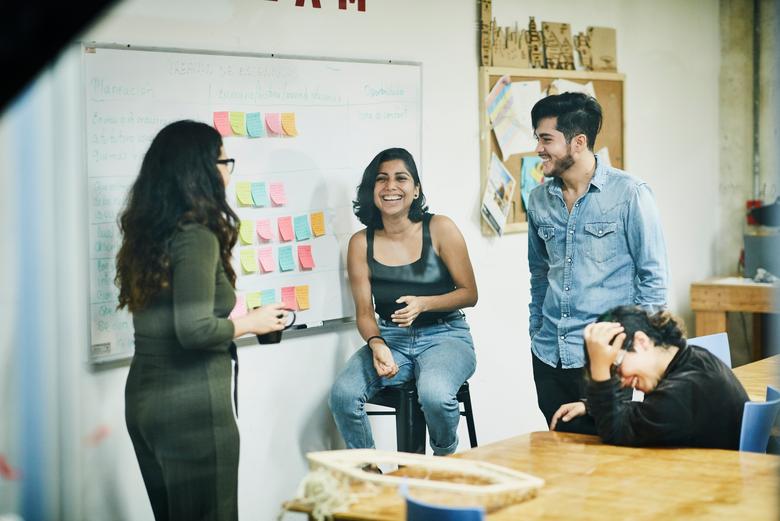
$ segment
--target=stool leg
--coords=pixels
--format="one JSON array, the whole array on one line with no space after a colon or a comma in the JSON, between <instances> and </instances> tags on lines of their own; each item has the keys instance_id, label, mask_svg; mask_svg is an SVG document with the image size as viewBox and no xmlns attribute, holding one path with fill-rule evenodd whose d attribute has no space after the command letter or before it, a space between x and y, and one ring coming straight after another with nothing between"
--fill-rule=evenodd
<instances>
[{"instance_id":1,"label":"stool leg","mask_svg":"<svg viewBox=\"0 0 780 521\"><path fill-rule=\"evenodd\" d=\"M396 412L396 422L397 444L398 451L422 454L425 454L425 440L426 426L424 416L417 400L417 393L414 391L404 392L403 397Z\"/></svg>"},{"instance_id":2,"label":"stool leg","mask_svg":"<svg viewBox=\"0 0 780 521\"><path fill-rule=\"evenodd\" d=\"M470 399L470 395L468 392L463 395L464 414L466 418L468 432L471 449L478 446L477 441L474 418Z\"/></svg>"}]
</instances>

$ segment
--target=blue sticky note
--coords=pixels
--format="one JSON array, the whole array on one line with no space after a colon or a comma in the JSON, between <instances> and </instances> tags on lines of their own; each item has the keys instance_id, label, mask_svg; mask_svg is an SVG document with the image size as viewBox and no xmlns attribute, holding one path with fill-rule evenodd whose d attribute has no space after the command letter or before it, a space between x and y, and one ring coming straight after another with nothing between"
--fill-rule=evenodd
<instances>
[{"instance_id":1,"label":"blue sticky note","mask_svg":"<svg viewBox=\"0 0 780 521\"><path fill-rule=\"evenodd\" d=\"M251 113L246 113L246 127L249 137L266 137L267 135L265 128L265 123L261 113L257 112Z\"/></svg>"},{"instance_id":2,"label":"blue sticky note","mask_svg":"<svg viewBox=\"0 0 780 521\"><path fill-rule=\"evenodd\" d=\"M261 301L261 305L265 305L272 304L276 302L275 289L267 289L261 291L260 295Z\"/></svg>"},{"instance_id":3,"label":"blue sticky note","mask_svg":"<svg viewBox=\"0 0 780 521\"><path fill-rule=\"evenodd\" d=\"M294 228L295 232L296 240L305 240L310 238L311 234L309 226L309 220L308 215L304 215L300 216L296 216L294 219Z\"/></svg>"},{"instance_id":4,"label":"blue sticky note","mask_svg":"<svg viewBox=\"0 0 780 521\"><path fill-rule=\"evenodd\" d=\"M270 200L266 188L266 184L263 182L253 182L251 185L251 190L254 206L262 206L266 207L270 206Z\"/></svg>"},{"instance_id":5,"label":"blue sticky note","mask_svg":"<svg viewBox=\"0 0 780 521\"><path fill-rule=\"evenodd\" d=\"M283 271L289 271L293 270L295 265L293 255L292 245L288 245L286 246L281 246L278 250L278 255L280 270Z\"/></svg>"}]
</instances>

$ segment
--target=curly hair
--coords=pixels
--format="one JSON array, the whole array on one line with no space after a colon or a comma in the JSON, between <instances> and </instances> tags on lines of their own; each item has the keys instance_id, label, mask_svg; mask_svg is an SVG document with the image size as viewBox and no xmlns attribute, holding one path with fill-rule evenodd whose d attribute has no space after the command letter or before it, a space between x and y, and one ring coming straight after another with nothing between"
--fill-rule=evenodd
<instances>
[{"instance_id":1,"label":"curly hair","mask_svg":"<svg viewBox=\"0 0 780 521\"><path fill-rule=\"evenodd\" d=\"M115 283L119 289L118 309L126 307L131 313L145 308L160 291L170 286L171 273L169 248L172 236L186 224L199 223L213 231L219 242L221 262L231 283L235 286L236 275L230 263L231 251L238 238L238 217L227 203L224 184L216 162L219 157L222 145L221 136L215 129L204 123L186 120L169 124L156 135L143 159L139 174L128 194L124 210L117 221L122 235L122 243L116 258L116 270Z\"/></svg>"},{"instance_id":2,"label":"curly hair","mask_svg":"<svg viewBox=\"0 0 780 521\"><path fill-rule=\"evenodd\" d=\"M637 306L618 306L597 317L597 322L618 322L623 326L626 337L622 348L628 351L634 351L633 342L634 334L638 331L644 332L654 343L658 347L666 348L673 346L684 348L687 343L684 323L667 310L662 310L652 314Z\"/></svg>"},{"instance_id":3,"label":"curly hair","mask_svg":"<svg viewBox=\"0 0 780 521\"><path fill-rule=\"evenodd\" d=\"M357 187L356 199L352 201L354 213L362 224L371 229L384 229L381 215L374 202L374 189L381 164L388 161L399 160L403 161L415 184L419 189L419 197L414 200L409 210L409 219L414 222L418 222L422 220L428 209L415 162L412 156L405 148L389 148L377 154L365 169L360 183Z\"/></svg>"}]
</instances>

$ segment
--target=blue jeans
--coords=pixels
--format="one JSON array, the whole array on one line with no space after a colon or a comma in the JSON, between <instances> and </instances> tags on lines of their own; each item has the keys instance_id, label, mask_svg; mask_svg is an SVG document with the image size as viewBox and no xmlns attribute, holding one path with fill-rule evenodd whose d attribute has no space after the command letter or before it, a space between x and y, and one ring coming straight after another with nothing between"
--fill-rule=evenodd
<instances>
[{"instance_id":1,"label":"blue jeans","mask_svg":"<svg viewBox=\"0 0 780 521\"><path fill-rule=\"evenodd\" d=\"M431 446L435 455L446 455L454 453L458 444L457 431L460 415L456 395L459 388L475 371L476 359L469 327L462 313L458 311L430 325L403 328L382 319L378 319L380 333L385 339L399 368L398 373L391 379L379 377L373 365L372 351L366 344L352 356L335 381L328 401L336 424L348 448L375 448L370 425L365 410L365 403L384 387L398 386L411 380L416 380L418 397L428 428Z\"/></svg>"}]
</instances>

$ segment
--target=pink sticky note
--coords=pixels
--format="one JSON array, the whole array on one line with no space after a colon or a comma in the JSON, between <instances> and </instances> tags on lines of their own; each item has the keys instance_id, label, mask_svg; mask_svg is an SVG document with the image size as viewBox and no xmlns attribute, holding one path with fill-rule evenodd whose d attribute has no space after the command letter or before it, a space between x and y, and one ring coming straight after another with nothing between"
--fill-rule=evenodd
<instances>
[{"instance_id":1,"label":"pink sticky note","mask_svg":"<svg viewBox=\"0 0 780 521\"><path fill-rule=\"evenodd\" d=\"M305 269L314 269L315 265L311 250L311 245L298 245L298 258L302 268Z\"/></svg>"},{"instance_id":2,"label":"pink sticky note","mask_svg":"<svg viewBox=\"0 0 780 521\"><path fill-rule=\"evenodd\" d=\"M287 216L285 217L279 217L277 221L278 225L279 235L282 241L291 241L293 238L292 216Z\"/></svg>"},{"instance_id":3,"label":"pink sticky note","mask_svg":"<svg viewBox=\"0 0 780 521\"><path fill-rule=\"evenodd\" d=\"M268 241L272 240L273 236L271 228L270 219L258 219L256 222L256 232L258 236L261 240Z\"/></svg>"},{"instance_id":4,"label":"pink sticky note","mask_svg":"<svg viewBox=\"0 0 780 521\"><path fill-rule=\"evenodd\" d=\"M233 134L230 124L229 117L229 112L225 111L219 112L213 112L213 119L214 127L219 131L220 135L225 136L232 136Z\"/></svg>"},{"instance_id":5,"label":"pink sticky note","mask_svg":"<svg viewBox=\"0 0 780 521\"><path fill-rule=\"evenodd\" d=\"M268 131L274 135L284 135L284 131L282 126L281 115L280 113L266 113L265 118L266 124Z\"/></svg>"},{"instance_id":6,"label":"pink sticky note","mask_svg":"<svg viewBox=\"0 0 780 521\"><path fill-rule=\"evenodd\" d=\"M289 287L282 287L282 303L285 308L293 310L298 310L298 308L295 293L295 289L294 285Z\"/></svg>"},{"instance_id":7,"label":"pink sticky note","mask_svg":"<svg viewBox=\"0 0 780 521\"><path fill-rule=\"evenodd\" d=\"M247 315L246 299L244 295L238 294L240 295L236 295L236 304L234 308L230 313L229 318L232 319L242 317Z\"/></svg>"},{"instance_id":8,"label":"pink sticky note","mask_svg":"<svg viewBox=\"0 0 780 521\"><path fill-rule=\"evenodd\" d=\"M275 206L279 206L287 204L287 200L285 192L284 184L280 182L270 183L270 196L272 201Z\"/></svg>"},{"instance_id":9,"label":"pink sticky note","mask_svg":"<svg viewBox=\"0 0 780 521\"><path fill-rule=\"evenodd\" d=\"M259 248L258 253L258 257L262 271L267 273L268 272L274 271L275 267L274 259L272 249L269 245L268 247Z\"/></svg>"}]
</instances>

